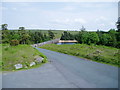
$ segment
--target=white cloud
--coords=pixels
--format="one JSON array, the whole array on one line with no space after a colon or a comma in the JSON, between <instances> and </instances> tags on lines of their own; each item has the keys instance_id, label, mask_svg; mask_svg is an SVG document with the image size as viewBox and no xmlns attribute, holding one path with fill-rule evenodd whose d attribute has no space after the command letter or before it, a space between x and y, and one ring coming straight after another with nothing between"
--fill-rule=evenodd
<instances>
[{"instance_id":1,"label":"white cloud","mask_svg":"<svg viewBox=\"0 0 120 90\"><path fill-rule=\"evenodd\" d=\"M66 24L73 24L78 23L83 24L87 23L84 19L80 18L75 18L69 19L71 18L68 18L64 19L56 19L52 21L53 23Z\"/></svg>"},{"instance_id":2,"label":"white cloud","mask_svg":"<svg viewBox=\"0 0 120 90\"><path fill-rule=\"evenodd\" d=\"M62 10L70 11L75 9L75 7L71 6L64 6L66 7L62 8Z\"/></svg>"},{"instance_id":3,"label":"white cloud","mask_svg":"<svg viewBox=\"0 0 120 90\"><path fill-rule=\"evenodd\" d=\"M69 22L70 24L71 20L69 19L56 19L51 22L62 24L67 24Z\"/></svg>"},{"instance_id":4,"label":"white cloud","mask_svg":"<svg viewBox=\"0 0 120 90\"><path fill-rule=\"evenodd\" d=\"M16 10L18 9L14 7L13 9L12 7L12 10Z\"/></svg>"},{"instance_id":5,"label":"white cloud","mask_svg":"<svg viewBox=\"0 0 120 90\"><path fill-rule=\"evenodd\" d=\"M38 28L39 26L40 25L32 24L29 26L33 28Z\"/></svg>"},{"instance_id":6,"label":"white cloud","mask_svg":"<svg viewBox=\"0 0 120 90\"><path fill-rule=\"evenodd\" d=\"M0 10L8 10L8 8L2 6L1 5Z\"/></svg>"},{"instance_id":7,"label":"white cloud","mask_svg":"<svg viewBox=\"0 0 120 90\"><path fill-rule=\"evenodd\" d=\"M81 28L82 25L86 27L89 31L89 29L94 29L96 30L101 28L105 30L108 30L105 28L114 28L115 26L113 22L114 22L117 16L117 13L114 13L112 12L116 10L114 2L111 6L111 2L109 5L109 3L107 4L109 8L105 9L89 8L90 7L98 7L97 4L98 6L103 8L105 6L106 8L106 3L102 3L102 5L98 3L87 3L88 6L83 6L87 4L85 3L64 3L64 5L59 4L58 7L56 3L55 7L53 4L55 3L42 4L42 3L33 4L35 3L19 3L15 4L11 5L11 6L6 4L7 8L10 9L6 12L9 14L4 14L7 18L8 19L4 18L4 22L13 23L13 26L15 21L16 21L16 25L21 23L26 25L27 27L40 28L52 28L56 29L61 28L68 29ZM24 22L20 19L23 18L24 18ZM17 9L18 12L13 11ZM51 5L51 8L49 8L49 5ZM16 14L16 15L14 14L15 12ZM48 4L48 8L47 6ZM22 12L22 16L21 14ZM114 9L111 9L112 8Z\"/></svg>"},{"instance_id":8,"label":"white cloud","mask_svg":"<svg viewBox=\"0 0 120 90\"><path fill-rule=\"evenodd\" d=\"M97 22L106 21L108 19L106 17L102 16L98 17L95 21Z\"/></svg>"},{"instance_id":9,"label":"white cloud","mask_svg":"<svg viewBox=\"0 0 120 90\"><path fill-rule=\"evenodd\" d=\"M110 22L109 24L113 26L115 25L115 22Z\"/></svg>"},{"instance_id":10,"label":"white cloud","mask_svg":"<svg viewBox=\"0 0 120 90\"><path fill-rule=\"evenodd\" d=\"M99 25L102 26L104 27L106 25L103 23Z\"/></svg>"},{"instance_id":11,"label":"white cloud","mask_svg":"<svg viewBox=\"0 0 120 90\"><path fill-rule=\"evenodd\" d=\"M74 19L75 22L79 22L79 23L83 24L87 23L84 19L80 18Z\"/></svg>"},{"instance_id":12,"label":"white cloud","mask_svg":"<svg viewBox=\"0 0 120 90\"><path fill-rule=\"evenodd\" d=\"M29 6L31 4L29 3L25 3L27 2L23 3L17 3L21 6Z\"/></svg>"},{"instance_id":13,"label":"white cloud","mask_svg":"<svg viewBox=\"0 0 120 90\"><path fill-rule=\"evenodd\" d=\"M118 2L120 0L3 0L3 2Z\"/></svg>"}]
</instances>

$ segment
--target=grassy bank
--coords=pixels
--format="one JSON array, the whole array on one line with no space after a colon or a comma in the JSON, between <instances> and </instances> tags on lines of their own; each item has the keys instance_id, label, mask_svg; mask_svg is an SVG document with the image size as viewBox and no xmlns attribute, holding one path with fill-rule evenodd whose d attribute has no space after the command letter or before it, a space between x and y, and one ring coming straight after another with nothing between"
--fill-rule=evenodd
<instances>
[{"instance_id":1,"label":"grassy bank","mask_svg":"<svg viewBox=\"0 0 120 90\"><path fill-rule=\"evenodd\" d=\"M8 71L15 70L15 66L13 65L18 64L22 64L23 66L22 70L23 69L27 69L32 68L38 66L39 66L44 63L45 63L47 59L46 60L46 56L45 56L37 50L32 47L33 46L28 45L24 45L12 46L7 45L9 44L5 45L6 44L2 45L2 70L4 71ZM35 65L31 67L30 68L30 63L33 62L35 62L35 57L38 56L44 58L43 62L38 64L36 62L36 65Z\"/></svg>"},{"instance_id":2,"label":"grassy bank","mask_svg":"<svg viewBox=\"0 0 120 90\"><path fill-rule=\"evenodd\" d=\"M45 45L39 48L42 48L54 51L60 52L62 53L71 55L80 57L85 58L89 60L92 60L98 62L112 65L117 66L119 66L120 59L119 58L120 53L120 49L114 48L113 47L99 46L82 44L67 45L63 44L65 45L48 44Z\"/></svg>"}]
</instances>

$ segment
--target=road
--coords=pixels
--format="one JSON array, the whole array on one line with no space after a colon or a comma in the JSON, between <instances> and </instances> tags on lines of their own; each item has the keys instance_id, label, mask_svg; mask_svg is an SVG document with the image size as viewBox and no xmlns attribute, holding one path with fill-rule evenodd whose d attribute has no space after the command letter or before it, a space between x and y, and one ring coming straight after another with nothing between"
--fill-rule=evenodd
<instances>
[{"instance_id":1,"label":"road","mask_svg":"<svg viewBox=\"0 0 120 90\"><path fill-rule=\"evenodd\" d=\"M48 57L48 59L50 62L45 64L42 66L38 68L23 71L11 72L7 73L3 73L3 88L118 88L118 69L119 68L108 65L82 59L77 57L64 54L48 50L39 48L37 48L37 49Z\"/></svg>"}]
</instances>

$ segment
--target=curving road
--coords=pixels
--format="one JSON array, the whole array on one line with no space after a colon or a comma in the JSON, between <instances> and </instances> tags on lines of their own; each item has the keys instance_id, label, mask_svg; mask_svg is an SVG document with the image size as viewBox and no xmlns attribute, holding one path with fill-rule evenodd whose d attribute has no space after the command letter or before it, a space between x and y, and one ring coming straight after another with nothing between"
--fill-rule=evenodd
<instances>
[{"instance_id":1,"label":"curving road","mask_svg":"<svg viewBox=\"0 0 120 90\"><path fill-rule=\"evenodd\" d=\"M64 54L48 50L39 48L37 48L37 49L48 57L49 63L45 64L41 67L24 71L13 72L7 73L3 73L3 88L118 88L118 69L119 68L108 65L94 62L82 59L77 57Z\"/></svg>"}]
</instances>

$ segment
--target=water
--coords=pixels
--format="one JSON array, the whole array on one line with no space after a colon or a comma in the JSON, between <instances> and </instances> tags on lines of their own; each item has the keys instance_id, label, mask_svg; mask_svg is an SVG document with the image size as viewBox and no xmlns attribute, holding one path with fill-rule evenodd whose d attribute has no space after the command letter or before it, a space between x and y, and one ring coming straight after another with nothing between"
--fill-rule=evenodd
<instances>
[{"instance_id":1,"label":"water","mask_svg":"<svg viewBox=\"0 0 120 90\"><path fill-rule=\"evenodd\" d=\"M69 42L60 42L62 43L57 43L57 45L68 44L73 45L71 44L75 44L77 43Z\"/></svg>"}]
</instances>

